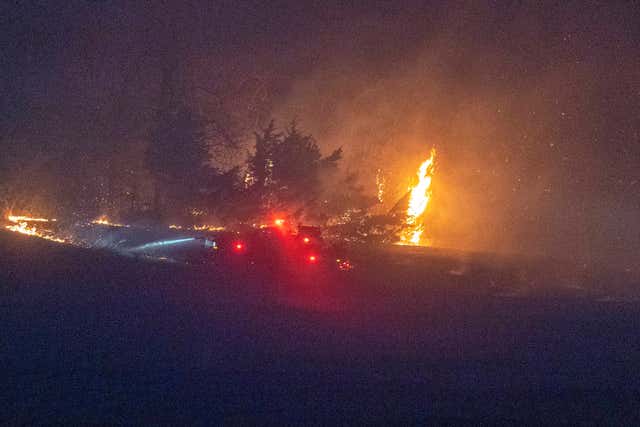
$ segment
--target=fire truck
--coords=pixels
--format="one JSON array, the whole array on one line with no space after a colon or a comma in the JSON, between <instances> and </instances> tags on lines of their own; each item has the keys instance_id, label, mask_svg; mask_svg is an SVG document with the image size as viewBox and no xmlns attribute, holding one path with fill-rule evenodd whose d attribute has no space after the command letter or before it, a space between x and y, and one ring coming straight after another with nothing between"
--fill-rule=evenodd
<instances>
[{"instance_id":1,"label":"fire truck","mask_svg":"<svg viewBox=\"0 0 640 427\"><path fill-rule=\"evenodd\" d=\"M219 233L215 238L213 261L222 264L258 266L269 269L295 270L306 269L350 271L353 267L352 263L337 250L323 239L321 227L298 225L296 233L286 226L283 221L276 220L273 225L257 227L241 232L227 232Z\"/></svg>"},{"instance_id":2,"label":"fire truck","mask_svg":"<svg viewBox=\"0 0 640 427\"><path fill-rule=\"evenodd\" d=\"M105 242L119 242L117 250L133 256L143 256L194 264L210 264L222 268L243 269L262 269L266 271L325 271L330 270L349 271L354 267L346 256L323 239L321 227L298 225L294 230L284 220L276 219L272 224L229 230L158 229L152 230L147 229L125 228L110 229L106 235L97 240Z\"/></svg>"}]
</instances>

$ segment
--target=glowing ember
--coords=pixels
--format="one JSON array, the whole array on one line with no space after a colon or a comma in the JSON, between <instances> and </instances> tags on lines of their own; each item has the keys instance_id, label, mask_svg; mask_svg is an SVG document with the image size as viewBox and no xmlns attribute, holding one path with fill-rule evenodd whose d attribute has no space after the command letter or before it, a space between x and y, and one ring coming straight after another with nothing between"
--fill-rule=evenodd
<instances>
[{"instance_id":1,"label":"glowing ember","mask_svg":"<svg viewBox=\"0 0 640 427\"><path fill-rule=\"evenodd\" d=\"M410 188L410 195L408 208L406 213L407 215L405 222L406 226L400 236L400 244L421 245L422 237L424 230L423 216L431 197L431 184L434 171L434 164L436 152L433 148L429 158L422 163L417 171L418 183L412 188Z\"/></svg>"},{"instance_id":2,"label":"glowing ember","mask_svg":"<svg viewBox=\"0 0 640 427\"><path fill-rule=\"evenodd\" d=\"M200 231L206 230L209 231L221 231L225 229L225 227L208 225L204 224L206 225L199 225L193 226L193 230ZM182 227L179 228L170 226L170 228L174 228L181 229Z\"/></svg>"},{"instance_id":3,"label":"glowing ember","mask_svg":"<svg viewBox=\"0 0 640 427\"><path fill-rule=\"evenodd\" d=\"M206 231L220 231L225 230L225 227L221 226L216 226L204 224L202 225L195 225L191 227L185 226L187 227L184 227L180 225L174 224L169 225L170 230L171 229L180 230L187 229L185 230Z\"/></svg>"},{"instance_id":4,"label":"glowing ember","mask_svg":"<svg viewBox=\"0 0 640 427\"><path fill-rule=\"evenodd\" d=\"M379 202L380 203L384 203L384 199L385 191L386 180L383 172L382 169L377 169L376 176L377 198Z\"/></svg>"}]
</instances>

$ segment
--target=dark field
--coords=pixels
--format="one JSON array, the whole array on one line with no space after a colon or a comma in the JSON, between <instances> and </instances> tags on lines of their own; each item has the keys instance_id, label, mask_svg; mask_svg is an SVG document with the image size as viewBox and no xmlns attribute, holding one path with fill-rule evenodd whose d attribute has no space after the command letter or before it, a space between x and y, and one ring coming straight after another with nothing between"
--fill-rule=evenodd
<instances>
[{"instance_id":1,"label":"dark field","mask_svg":"<svg viewBox=\"0 0 640 427\"><path fill-rule=\"evenodd\" d=\"M640 419L640 303L636 296L638 281L628 273L615 273L553 262L394 247L384 251L356 254L357 271L339 276L321 274L274 280L255 272L220 272L209 266L187 266L133 259L0 232L0 364L4 375L0 387L0 424L10 424L311 424L535 424L638 425Z\"/></svg>"}]
</instances>

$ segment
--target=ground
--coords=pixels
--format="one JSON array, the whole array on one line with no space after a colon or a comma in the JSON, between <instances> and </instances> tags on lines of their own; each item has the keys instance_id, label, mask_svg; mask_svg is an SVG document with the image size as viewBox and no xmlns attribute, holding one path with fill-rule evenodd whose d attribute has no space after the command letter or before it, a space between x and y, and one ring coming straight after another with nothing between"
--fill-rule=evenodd
<instances>
[{"instance_id":1,"label":"ground","mask_svg":"<svg viewBox=\"0 0 640 427\"><path fill-rule=\"evenodd\" d=\"M274 281L257 274L225 275L206 265L198 267L129 258L0 232L0 362L4 372L0 390L0 424L287 424L542 424L631 425L640 423L640 304L633 294L638 282L624 274L576 268L548 261L399 248L355 254L357 270L339 277L321 275Z\"/></svg>"}]
</instances>

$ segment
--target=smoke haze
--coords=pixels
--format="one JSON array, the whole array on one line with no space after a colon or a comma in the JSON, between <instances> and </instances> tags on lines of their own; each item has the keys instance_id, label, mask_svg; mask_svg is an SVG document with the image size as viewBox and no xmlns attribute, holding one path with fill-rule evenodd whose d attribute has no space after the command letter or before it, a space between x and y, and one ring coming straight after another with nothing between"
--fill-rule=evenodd
<instances>
[{"instance_id":1,"label":"smoke haze","mask_svg":"<svg viewBox=\"0 0 640 427\"><path fill-rule=\"evenodd\" d=\"M278 117L297 117L326 147L344 146L348 168L358 171L363 186L375 192L375 170L382 168L389 180L388 206L401 197L420 162L426 158L432 145L439 150L427 231L436 245L464 249L544 254L584 261L615 262L630 268L638 263L640 204L637 167L639 159L638 128L640 66L634 45L624 39L632 29L632 19L621 9L598 8L577 13L570 5L541 12L515 7L507 17L478 6L431 18L407 46L402 32L416 22L402 15L383 26L357 27L346 32L357 34L348 45L327 50L310 73L294 80L287 98L279 104Z\"/></svg>"},{"instance_id":2,"label":"smoke haze","mask_svg":"<svg viewBox=\"0 0 640 427\"><path fill-rule=\"evenodd\" d=\"M127 142L142 141L148 132L144 124L157 102L163 61L177 57L187 92L202 110L230 123L243 144L237 158L244 159L254 131L274 116L281 127L295 117L302 129L314 135L325 153L340 146L344 148L343 172L357 172L362 186L375 195L376 170L381 168L389 184L384 206L390 208L404 193L417 168L433 146L439 151L426 232L437 245L462 249L547 254L583 261L613 262L626 269L640 265L640 54L639 11L630 4L567 2L529 7L521 4L412 2L353 4L304 4L300 2L194 2L188 3L70 2L64 6L26 4L6 9L3 39L9 41L2 74L2 124L6 169L25 169L16 158L64 159L59 171L48 168L44 182L56 181L49 175L78 173L73 165L92 162L90 154L106 149L122 153L123 161L131 158Z\"/></svg>"}]
</instances>

